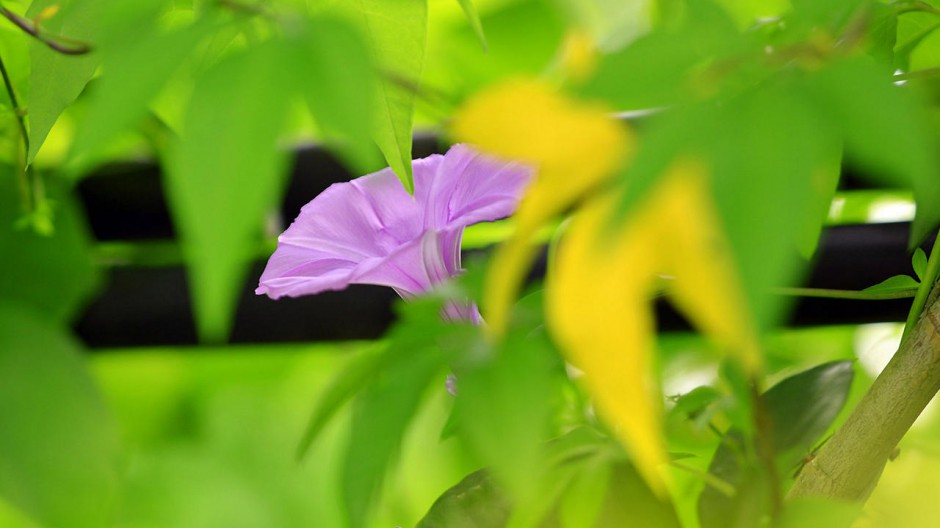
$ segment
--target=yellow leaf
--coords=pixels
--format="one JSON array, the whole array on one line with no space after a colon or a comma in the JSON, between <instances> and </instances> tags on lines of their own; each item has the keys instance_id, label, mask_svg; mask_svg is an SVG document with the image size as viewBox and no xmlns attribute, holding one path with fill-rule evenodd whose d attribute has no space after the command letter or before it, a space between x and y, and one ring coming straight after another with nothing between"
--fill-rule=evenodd
<instances>
[{"instance_id":1,"label":"yellow leaf","mask_svg":"<svg viewBox=\"0 0 940 528\"><path fill-rule=\"evenodd\" d=\"M452 132L456 139L473 144L481 150L504 158L526 162L537 169L536 179L530 186L515 216L516 229L511 237L496 253L488 275L483 306L488 330L497 337L504 333L510 308L535 253L533 238L539 227L605 181L632 150L633 136L626 127L612 118L610 112L599 106L575 102L563 97L544 84L525 80L512 80L484 91L469 101L457 114L452 125Z\"/></svg>"},{"instance_id":2,"label":"yellow leaf","mask_svg":"<svg viewBox=\"0 0 940 528\"><path fill-rule=\"evenodd\" d=\"M584 372L583 380L599 411L633 456L634 463L653 489L663 494L666 487L658 468L667 461L662 434L662 397L651 371L655 330L649 301L662 273L672 277L676 305L707 334L714 337L753 372L761 364L755 335L737 280L728 247L722 235L707 192L705 172L699 164L679 162L615 230L610 227L617 204L616 195L603 195L594 199L579 213L558 249L548 279L546 311L551 332L570 362Z\"/></svg>"}]
</instances>

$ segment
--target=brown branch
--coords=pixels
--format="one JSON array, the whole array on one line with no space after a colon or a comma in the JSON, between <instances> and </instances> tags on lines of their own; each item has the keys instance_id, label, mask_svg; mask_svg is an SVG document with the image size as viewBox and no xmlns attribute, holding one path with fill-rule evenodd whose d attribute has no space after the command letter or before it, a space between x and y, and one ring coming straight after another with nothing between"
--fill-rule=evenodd
<instances>
[{"instance_id":1,"label":"brown branch","mask_svg":"<svg viewBox=\"0 0 940 528\"><path fill-rule=\"evenodd\" d=\"M50 36L41 31L39 27L33 23L19 16L5 7L0 6L0 14L24 32L43 43L51 49L59 53L66 55L82 55L91 52L92 48L89 44L60 36Z\"/></svg>"}]
</instances>

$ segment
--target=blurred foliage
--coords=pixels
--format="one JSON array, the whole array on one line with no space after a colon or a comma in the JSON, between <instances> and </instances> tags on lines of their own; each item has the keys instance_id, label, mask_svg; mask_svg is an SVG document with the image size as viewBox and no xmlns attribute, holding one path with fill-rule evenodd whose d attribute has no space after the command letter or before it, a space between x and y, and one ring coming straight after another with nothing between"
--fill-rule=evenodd
<instances>
[{"instance_id":1,"label":"blurred foliage","mask_svg":"<svg viewBox=\"0 0 940 528\"><path fill-rule=\"evenodd\" d=\"M784 501L794 473L841 422L871 383L868 333L850 328L780 331L793 300L774 288L798 285L814 255L823 224L911 219L911 249L921 245L940 223L937 146L940 86L940 1L566 0L9 0L0 5L0 383L0 525L13 527L290 526L806 526L931 526L931 492L940 476L937 411L931 407L909 433L866 508L821 501ZM409 190L415 124L539 166L540 176L518 219L468 229L465 248L506 242L493 262L472 262L454 290L400 307L399 322L376 343L111 351L88 358L68 328L95 293L110 265L187 266L198 333L206 344L226 341L249 266L273 243L269 221L283 193L292 145L317 140L358 174L389 164ZM143 158L160 162L178 239L143 243L91 241L74 185L110 162ZM576 235L589 247L560 300L537 284L516 300L536 245L550 243L549 274L559 273ZM914 252L911 274L895 277L860 293L915 294L915 319L940 268L940 255ZM715 341L693 334L656 335L647 302L667 294ZM448 295L482 300L489 327L442 323L439 303ZM671 168L691 158L702 170L693 201L678 202L687 186L669 187ZM602 224L581 233L567 218L604 200L609 206ZM849 165L882 191L838 191L840 167ZM599 238L641 225L644 244L632 244L597 246ZM566 362L579 345L594 362L584 373ZM560 322L543 315L552 298L568 309ZM586 334L580 345L564 340L565 322ZM456 376L456 397L445 390L448 373ZM616 124L611 112L641 111ZM594 381L606 373L614 381L598 388ZM714 257L725 243L727 264ZM713 207L714 219L694 212Z\"/></svg>"}]
</instances>

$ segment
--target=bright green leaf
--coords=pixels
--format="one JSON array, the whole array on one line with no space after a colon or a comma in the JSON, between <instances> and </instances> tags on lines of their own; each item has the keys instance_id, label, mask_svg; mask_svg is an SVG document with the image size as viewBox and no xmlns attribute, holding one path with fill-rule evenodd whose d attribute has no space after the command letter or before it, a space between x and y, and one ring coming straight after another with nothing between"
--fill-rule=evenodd
<instances>
[{"instance_id":1,"label":"bright green leaf","mask_svg":"<svg viewBox=\"0 0 940 528\"><path fill-rule=\"evenodd\" d=\"M59 526L97 528L109 524L117 490L117 433L84 365L80 346L60 328L38 318L21 305L0 302L0 400L8 403L0 408L0 494L12 505L35 519L43 526Z\"/></svg>"},{"instance_id":2,"label":"bright green leaf","mask_svg":"<svg viewBox=\"0 0 940 528\"><path fill-rule=\"evenodd\" d=\"M921 248L917 248L912 257L912 266L915 273L920 282L924 280L927 267L927 257L925 251Z\"/></svg>"},{"instance_id":3,"label":"bright green leaf","mask_svg":"<svg viewBox=\"0 0 940 528\"><path fill-rule=\"evenodd\" d=\"M383 80L379 84L377 110L377 117L373 125L373 136L390 166L409 192L413 192L413 177L411 163L413 118L416 96L419 89L425 57L428 15L427 0L355 0L355 8L366 32L369 45L383 74Z\"/></svg>"},{"instance_id":4,"label":"bright green leaf","mask_svg":"<svg viewBox=\"0 0 940 528\"><path fill-rule=\"evenodd\" d=\"M920 284L917 280L907 275L897 275L889 278L878 284L866 288L862 291L872 293L893 293L905 291L916 291Z\"/></svg>"},{"instance_id":5,"label":"bright green leaf","mask_svg":"<svg viewBox=\"0 0 940 528\"><path fill-rule=\"evenodd\" d=\"M190 101L181 138L169 154L167 187L175 224L182 240L199 336L204 340L223 340L228 335L237 300L243 285L245 270L261 237L264 215L274 206L282 187L286 153L278 148L277 142L290 100L289 83L284 77L292 66L282 49L273 45L263 45L229 57L207 72L198 81Z\"/></svg>"},{"instance_id":6,"label":"bright green leaf","mask_svg":"<svg viewBox=\"0 0 940 528\"><path fill-rule=\"evenodd\" d=\"M35 39L30 39L30 59L31 63L30 90L27 99L29 131L29 148L27 162L32 162L49 132L63 110L77 98L93 75L100 62L100 55L94 51L84 55L66 55L55 51ZM31 4L27 14L28 19L34 17L48 7L55 4L60 6L58 13L42 22L43 31L58 35L63 35L90 45L98 37L103 15L106 10L106 2L92 0L37 0Z\"/></svg>"}]
</instances>

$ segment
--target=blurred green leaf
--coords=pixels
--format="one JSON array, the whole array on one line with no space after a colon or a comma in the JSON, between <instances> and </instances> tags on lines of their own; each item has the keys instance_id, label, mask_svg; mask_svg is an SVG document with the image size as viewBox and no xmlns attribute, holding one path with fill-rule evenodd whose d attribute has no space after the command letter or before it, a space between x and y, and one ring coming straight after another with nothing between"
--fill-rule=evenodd
<instances>
[{"instance_id":1,"label":"blurred green leaf","mask_svg":"<svg viewBox=\"0 0 940 528\"><path fill-rule=\"evenodd\" d=\"M481 52L479 39L473 30L461 19L442 31L435 31L428 35L435 38L429 44L429 50L426 80L429 87L446 87L446 95L452 95L455 101L469 97L484 87L505 79L522 75L537 76L544 73L556 59L565 31L565 24L551 4L537 0L522 0L491 6L481 17L481 23L486 29L487 51ZM527 31L521 33L517 28L525 26ZM452 103L449 98L442 103Z\"/></svg>"},{"instance_id":2,"label":"blurred green leaf","mask_svg":"<svg viewBox=\"0 0 940 528\"><path fill-rule=\"evenodd\" d=\"M297 453L298 458L303 457L312 444L339 409L359 392L364 390L375 377L383 366L388 356L378 349L367 349L360 352L348 362L327 387L319 399L302 438L298 446Z\"/></svg>"},{"instance_id":3,"label":"blurred green leaf","mask_svg":"<svg viewBox=\"0 0 940 528\"><path fill-rule=\"evenodd\" d=\"M21 206L16 187L15 175L11 167L0 167L0 255L11 256L0 260L0 299L15 301L31 307L53 320L67 322L73 318L98 286L100 278L99 271L92 260L89 230L74 199L62 183L54 180L46 180L46 189L54 217L54 232L47 236L37 234L34 230L17 227Z\"/></svg>"},{"instance_id":4,"label":"blurred green leaf","mask_svg":"<svg viewBox=\"0 0 940 528\"><path fill-rule=\"evenodd\" d=\"M897 11L894 6L878 3L872 3L870 7L871 11L871 16L869 32L869 46L868 53L890 71L894 71L895 58L894 49L897 42L898 18Z\"/></svg>"},{"instance_id":5,"label":"blurred green leaf","mask_svg":"<svg viewBox=\"0 0 940 528\"><path fill-rule=\"evenodd\" d=\"M413 192L413 177L411 164L413 118L416 95L420 89L421 75L424 64L428 25L427 0L357 0L356 7L368 36L368 40L384 78L379 84L379 96L376 120L373 125L373 136L390 166L409 192Z\"/></svg>"},{"instance_id":6,"label":"blurred green leaf","mask_svg":"<svg viewBox=\"0 0 940 528\"><path fill-rule=\"evenodd\" d=\"M899 44L894 53L894 66L903 71L910 71L910 58L913 52L940 27L940 21L920 30L920 32L916 34L902 44Z\"/></svg>"},{"instance_id":7,"label":"blurred green leaf","mask_svg":"<svg viewBox=\"0 0 940 528\"><path fill-rule=\"evenodd\" d=\"M534 446L541 445L547 439L549 422L557 395L553 391L554 378L560 366L557 357L552 357L552 347L545 338L514 336L510 337L496 350L488 350L490 355L477 362L457 368L458 385L459 427L460 435L472 449L492 470L495 476L514 500L523 503L530 499L539 479L541 454Z\"/></svg>"},{"instance_id":8,"label":"blurred green leaf","mask_svg":"<svg viewBox=\"0 0 940 528\"><path fill-rule=\"evenodd\" d=\"M473 330L465 325L444 323L440 316L440 304L432 300L420 300L402 307L402 318L390 334L388 347L383 353L382 368L354 402L351 434L343 465L342 492L344 509L351 528L358 528L368 525L375 502L390 463L396 456L407 428L416 413L429 386L434 390L445 391L445 377L442 373L457 351L470 343Z\"/></svg>"},{"instance_id":9,"label":"blurred green leaf","mask_svg":"<svg viewBox=\"0 0 940 528\"><path fill-rule=\"evenodd\" d=\"M286 153L278 148L277 141L291 98L288 73L292 67L288 54L274 44L265 44L226 58L199 78L190 102L181 137L168 154L167 189L174 220L182 241L198 330L201 340L218 341L227 338L246 269L261 238L264 216L275 204L282 187Z\"/></svg>"},{"instance_id":10,"label":"blurred green leaf","mask_svg":"<svg viewBox=\"0 0 940 528\"><path fill-rule=\"evenodd\" d=\"M854 374L851 361L838 361L823 364L789 377L774 386L763 395L763 401L771 427L777 470L781 477L786 476L831 425L845 404ZM729 497L707 486L699 497L698 505L699 519L703 528L734 526L758 526L769 505L770 478L756 460L755 447L748 444L748 439L740 431L732 429L723 438L709 466L710 473L737 488L735 497Z\"/></svg>"},{"instance_id":11,"label":"blurred green leaf","mask_svg":"<svg viewBox=\"0 0 940 528\"><path fill-rule=\"evenodd\" d=\"M139 25L133 39L110 46L102 51L102 66L104 73L93 87L87 113L71 147L67 164L72 172L82 172L95 162L104 147L122 132L138 123L146 114L148 105L196 46L210 32L207 24L198 23L175 31L162 32L152 25Z\"/></svg>"},{"instance_id":12,"label":"blurred green leaf","mask_svg":"<svg viewBox=\"0 0 940 528\"><path fill-rule=\"evenodd\" d=\"M807 238L812 237L814 243L834 191L839 155L838 130L814 112L799 84L783 79L778 82L769 82L756 90L724 104L714 124L708 124L700 139L708 150L713 172L713 190L716 206L736 258L737 270L754 318L763 329L779 323L789 300L767 294L774 286L791 284L799 279L803 263L796 255L795 248L808 246Z\"/></svg>"},{"instance_id":13,"label":"blurred green leaf","mask_svg":"<svg viewBox=\"0 0 940 528\"><path fill-rule=\"evenodd\" d=\"M938 164L935 145L924 118L924 111L914 94L893 84L890 75L868 58L860 57L855 59L840 61L819 72L812 81L821 109L827 109L840 124L848 158L863 167L862 174L878 183L914 189L917 211L912 228L911 241L912 246L919 244L940 221L940 179L936 178Z\"/></svg>"},{"instance_id":14,"label":"blurred green leaf","mask_svg":"<svg viewBox=\"0 0 940 528\"><path fill-rule=\"evenodd\" d=\"M363 38L349 22L337 16L322 15L309 18L293 42L294 59L290 68L314 118L322 130L325 142L336 150L354 170L364 173L375 170L377 158L374 144L371 140L372 126L376 117L374 95L379 85L369 48Z\"/></svg>"},{"instance_id":15,"label":"blurred green leaf","mask_svg":"<svg viewBox=\"0 0 940 528\"><path fill-rule=\"evenodd\" d=\"M721 61L723 57L744 52L750 45L723 9L709 0L691 0L675 3L674 10L666 27L638 39L620 51L602 57L595 75L584 87L585 95L605 99L618 110L634 110L665 106L689 100L692 95L715 91L714 82L726 82L730 77L719 79L698 69L699 65Z\"/></svg>"},{"instance_id":16,"label":"blurred green leaf","mask_svg":"<svg viewBox=\"0 0 940 528\"><path fill-rule=\"evenodd\" d=\"M108 524L117 494L117 434L83 362L81 347L59 327L38 318L22 305L5 302L0 304L0 400L6 402L0 409L0 494L13 505L37 520L39 525L97 528Z\"/></svg>"},{"instance_id":17,"label":"blurred green leaf","mask_svg":"<svg viewBox=\"0 0 940 528\"><path fill-rule=\"evenodd\" d=\"M908 275L898 275L889 278L878 284L865 288L863 291L871 293L892 293L906 291L916 291L920 285L918 281Z\"/></svg>"},{"instance_id":18,"label":"blurred green leaf","mask_svg":"<svg viewBox=\"0 0 940 528\"><path fill-rule=\"evenodd\" d=\"M912 266L915 273L920 282L924 280L927 267L927 257L925 251L921 248L917 248L912 257Z\"/></svg>"},{"instance_id":19,"label":"blurred green leaf","mask_svg":"<svg viewBox=\"0 0 940 528\"><path fill-rule=\"evenodd\" d=\"M54 51L38 40L30 39L30 55L31 69L29 94L27 99L29 130L29 147L27 163L32 162L60 114L77 98L93 75L100 62L100 55L94 51L84 55L67 55ZM44 32L64 36L92 45L98 36L107 3L96 0L36 0L30 4L26 16L31 19L50 6L59 5L59 12L42 22L41 27Z\"/></svg>"},{"instance_id":20,"label":"blurred green leaf","mask_svg":"<svg viewBox=\"0 0 940 528\"><path fill-rule=\"evenodd\" d=\"M461 7L472 29L477 36L485 52L487 49L487 43L482 24L474 2L473 0L457 0Z\"/></svg>"}]
</instances>

